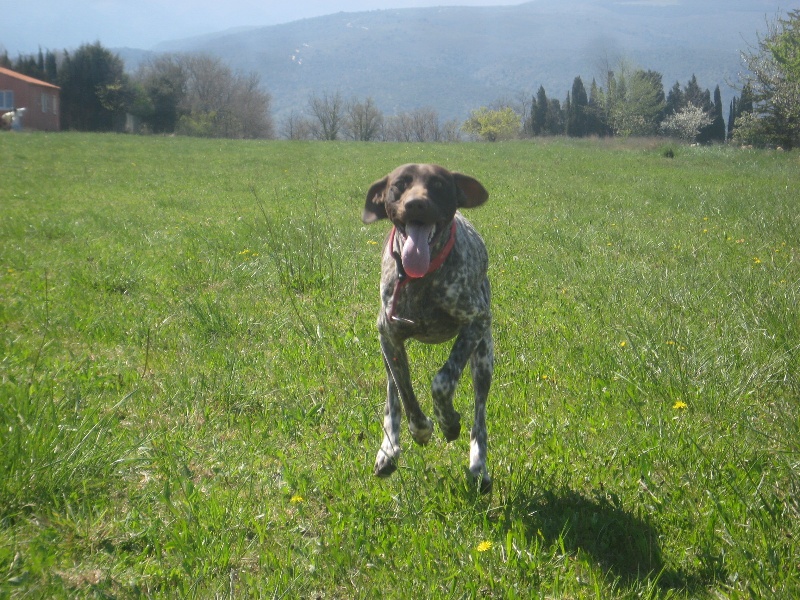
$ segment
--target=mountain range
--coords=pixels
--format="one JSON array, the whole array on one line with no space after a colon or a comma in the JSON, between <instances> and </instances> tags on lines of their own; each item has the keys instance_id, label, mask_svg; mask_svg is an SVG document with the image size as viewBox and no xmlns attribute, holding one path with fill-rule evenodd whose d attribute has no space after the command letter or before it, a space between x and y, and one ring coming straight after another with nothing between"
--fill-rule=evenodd
<instances>
[{"instance_id":1,"label":"mountain range","mask_svg":"<svg viewBox=\"0 0 800 600\"><path fill-rule=\"evenodd\" d=\"M440 7L340 13L271 26L244 28L160 44L154 52L200 52L218 56L237 71L259 73L262 85L272 94L274 115L279 119L293 110L304 111L312 94L339 93L346 99L371 97L386 115L421 108L436 108L441 118L465 118L469 111L483 105L528 99L543 85L549 97L564 100L576 76L581 76L587 89L594 77L601 86L609 69L615 70L621 62L662 73L666 92L677 81L683 85L695 74L702 89L720 86L726 103L732 96L742 68L740 53L755 46L758 34L766 32L768 22L778 17L780 5L774 0L537 0L513 6L485 7ZM116 49L131 70L153 52Z\"/></svg>"}]
</instances>

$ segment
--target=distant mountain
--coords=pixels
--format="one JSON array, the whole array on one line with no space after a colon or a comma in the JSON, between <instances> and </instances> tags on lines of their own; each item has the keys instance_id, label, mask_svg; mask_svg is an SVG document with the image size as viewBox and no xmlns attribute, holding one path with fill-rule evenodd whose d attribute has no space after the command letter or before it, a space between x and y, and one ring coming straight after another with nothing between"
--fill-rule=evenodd
<instances>
[{"instance_id":1,"label":"distant mountain","mask_svg":"<svg viewBox=\"0 0 800 600\"><path fill-rule=\"evenodd\" d=\"M436 108L442 118L465 118L470 110L503 99L530 98L542 84L550 98L564 99L575 76L581 76L588 90L593 77L601 84L607 67L615 68L622 57L639 67L662 72L666 92L678 80L683 86L695 73L702 88L721 87L726 105L732 93L727 84L735 82L741 69L740 52L756 42L757 32L765 32L767 19L777 17L780 4L777 0L539 0L515 6L495 7L448 7L341 13L267 27L239 30L161 44L157 52L206 52L220 57L237 70L259 73L263 86L272 94L274 113L279 118L293 109L305 109L310 94L339 91L346 98L371 96L386 114L423 107ZM130 66L142 58L126 51L120 53Z\"/></svg>"}]
</instances>

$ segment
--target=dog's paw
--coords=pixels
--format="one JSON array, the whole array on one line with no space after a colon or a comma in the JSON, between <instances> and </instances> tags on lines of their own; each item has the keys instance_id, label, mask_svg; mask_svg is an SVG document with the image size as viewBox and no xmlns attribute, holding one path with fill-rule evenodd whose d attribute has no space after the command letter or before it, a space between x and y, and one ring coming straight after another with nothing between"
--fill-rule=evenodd
<instances>
[{"instance_id":1,"label":"dog's paw","mask_svg":"<svg viewBox=\"0 0 800 600\"><path fill-rule=\"evenodd\" d=\"M438 423L447 442L451 442L459 438L461 431L461 421L460 414L454 411L454 418L447 422L441 421Z\"/></svg>"},{"instance_id":2,"label":"dog's paw","mask_svg":"<svg viewBox=\"0 0 800 600\"><path fill-rule=\"evenodd\" d=\"M481 494L487 494L491 492L493 488L493 481L488 474L482 469L475 472L471 469L467 469L467 478L470 484L477 487Z\"/></svg>"},{"instance_id":3,"label":"dog's paw","mask_svg":"<svg viewBox=\"0 0 800 600\"><path fill-rule=\"evenodd\" d=\"M383 478L388 477L396 471L397 467L396 456L391 456L379 449L374 468L374 475Z\"/></svg>"},{"instance_id":4,"label":"dog's paw","mask_svg":"<svg viewBox=\"0 0 800 600\"><path fill-rule=\"evenodd\" d=\"M432 419L426 417L422 425L415 424L409 420L409 431L414 441L420 445L426 445L431 439L434 427Z\"/></svg>"}]
</instances>

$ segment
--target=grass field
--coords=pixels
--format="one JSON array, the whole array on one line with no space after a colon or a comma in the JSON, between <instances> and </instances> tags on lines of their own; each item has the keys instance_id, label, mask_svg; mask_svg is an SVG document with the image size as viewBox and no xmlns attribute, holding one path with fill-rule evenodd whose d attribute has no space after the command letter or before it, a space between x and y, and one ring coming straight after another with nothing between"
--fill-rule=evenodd
<instances>
[{"instance_id":1,"label":"grass field","mask_svg":"<svg viewBox=\"0 0 800 600\"><path fill-rule=\"evenodd\" d=\"M439 145L248 142L79 134L2 135L0 143L0 598L791 598L800 595L800 164L798 154L674 146L668 159L660 142L545 142ZM425 449L415 446L404 428L401 467L390 480L378 480L370 472L380 440L385 383L375 328L380 252L387 225L362 226L359 217L368 185L399 163L435 161L479 178L491 194L488 204L467 214L485 237L491 259L497 365L488 411L493 494L482 497L466 484L468 436L446 445L438 431ZM409 350L422 406L430 411L429 384L449 348L412 345ZM471 421L471 382L466 372L455 405Z\"/></svg>"}]
</instances>

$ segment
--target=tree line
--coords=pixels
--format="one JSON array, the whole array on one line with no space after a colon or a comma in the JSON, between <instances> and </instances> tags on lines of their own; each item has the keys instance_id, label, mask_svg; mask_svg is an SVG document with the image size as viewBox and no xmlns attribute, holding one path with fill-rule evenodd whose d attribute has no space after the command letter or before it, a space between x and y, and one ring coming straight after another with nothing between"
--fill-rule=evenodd
<instances>
[{"instance_id":1,"label":"tree line","mask_svg":"<svg viewBox=\"0 0 800 600\"><path fill-rule=\"evenodd\" d=\"M730 102L726 124L720 89L702 89L694 75L682 86L678 81L666 92L660 72L638 68L623 61L613 69L607 69L600 84L594 78L587 90L581 77L576 77L564 101L549 97L542 85L531 99L474 109L466 121L450 120L442 122L435 108L419 108L386 117L371 99L345 98L338 92L313 93L305 108L291 111L276 128L270 113L271 99L256 74L238 74L218 59L207 55L183 54L162 55L143 64L134 74L127 74L121 59L97 43L58 55L49 51L19 58L12 64L7 55L0 56L0 65L61 86L62 122L65 129L96 131L120 131L132 128L144 132L235 138L270 138L371 141L376 140L412 142L460 141L465 136L489 141L540 136L666 136L699 143L720 143L731 140L744 145L779 146L789 149L800 143L800 9L768 24L768 31L759 37L758 44L741 55L747 71L739 95Z\"/></svg>"},{"instance_id":2,"label":"tree line","mask_svg":"<svg viewBox=\"0 0 800 600\"><path fill-rule=\"evenodd\" d=\"M6 54L0 56L0 64L21 73L58 85L61 89L61 120L63 129L86 131L131 131L231 138L274 138L274 129L270 112L271 96L262 89L258 75L236 73L219 59L206 55L185 54L160 56L144 64L133 74L126 73L122 59L98 43L81 45L75 52L65 51L58 55L51 51L39 51L38 55L20 56L13 64Z\"/></svg>"}]
</instances>

